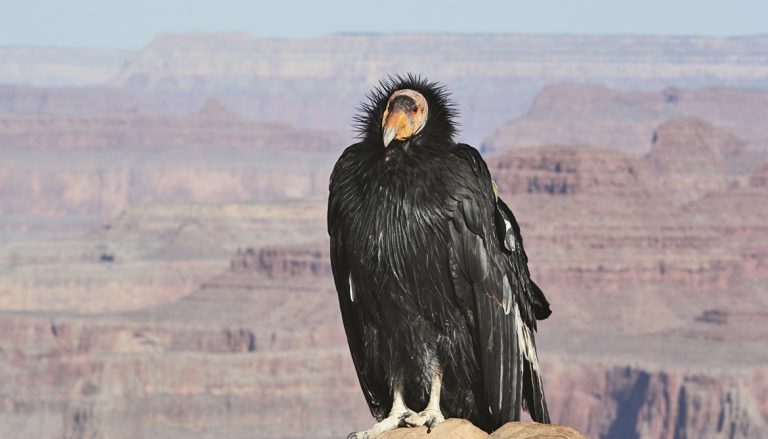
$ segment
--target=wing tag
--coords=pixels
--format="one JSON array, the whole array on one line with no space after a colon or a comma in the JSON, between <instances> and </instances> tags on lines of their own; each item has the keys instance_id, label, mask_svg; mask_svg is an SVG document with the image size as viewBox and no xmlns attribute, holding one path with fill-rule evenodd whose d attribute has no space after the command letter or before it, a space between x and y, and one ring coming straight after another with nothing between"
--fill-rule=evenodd
<instances>
[{"instance_id":1,"label":"wing tag","mask_svg":"<svg viewBox=\"0 0 768 439\"><path fill-rule=\"evenodd\" d=\"M505 218L504 219L506 233L505 231L505 243L509 251L516 252L516 241L513 228L510 222Z\"/></svg>"}]
</instances>

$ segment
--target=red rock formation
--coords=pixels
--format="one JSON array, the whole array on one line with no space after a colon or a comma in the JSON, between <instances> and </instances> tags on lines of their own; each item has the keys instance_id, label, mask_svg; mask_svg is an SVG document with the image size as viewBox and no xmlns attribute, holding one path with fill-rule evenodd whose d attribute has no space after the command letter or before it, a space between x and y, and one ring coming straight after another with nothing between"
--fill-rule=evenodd
<instances>
[{"instance_id":1,"label":"red rock formation","mask_svg":"<svg viewBox=\"0 0 768 439\"><path fill-rule=\"evenodd\" d=\"M717 128L703 120L692 118L670 120L661 125L653 134L652 147L646 158L654 167L655 171L662 173L703 174L710 176L714 174L728 174L738 169L737 165L744 155L746 147L744 142L730 132Z\"/></svg>"},{"instance_id":2,"label":"red rock formation","mask_svg":"<svg viewBox=\"0 0 768 439\"><path fill-rule=\"evenodd\" d=\"M764 165L760 170L756 171L749 176L749 185L754 188L759 188L763 189L768 188L768 165Z\"/></svg>"},{"instance_id":3,"label":"red rock formation","mask_svg":"<svg viewBox=\"0 0 768 439\"><path fill-rule=\"evenodd\" d=\"M332 275L329 250L327 246L316 248L298 247L294 248L278 247L263 248L258 250L252 248L240 249L232 260L230 266L232 271L237 273L244 272L260 272L271 278L277 278L288 279L296 277L306 277L310 276L327 277Z\"/></svg>"},{"instance_id":4,"label":"red rock formation","mask_svg":"<svg viewBox=\"0 0 768 439\"><path fill-rule=\"evenodd\" d=\"M590 388L559 389L571 404L553 409L563 414L557 418L562 422L574 425L590 425L583 432L589 437L650 437L668 439L683 437L734 437L757 438L764 434L768 426L761 396L766 389L765 382L754 381L763 378L766 370L759 367L722 371L691 370L685 367L667 367L661 370L645 367L611 367L578 363L558 364L565 375L578 374L579 378L574 382L586 384ZM550 382L557 382L559 372L552 370ZM596 395L611 395L607 400Z\"/></svg>"},{"instance_id":5,"label":"red rock formation","mask_svg":"<svg viewBox=\"0 0 768 439\"><path fill-rule=\"evenodd\" d=\"M121 115L86 117L51 116L54 126L44 126L49 118L2 118L0 124L6 123L6 131L0 130L0 139L11 143L0 144L4 160L0 165L0 214L9 219L0 221L0 234L33 233L41 228L66 228L65 218L70 219L72 227L81 231L112 219L127 208L139 204L178 203L220 203L323 196L327 191L328 174L341 149L348 143L344 136L267 123L253 123L230 114L213 102L198 114L182 117L161 117L133 115Z\"/></svg>"},{"instance_id":6,"label":"red rock formation","mask_svg":"<svg viewBox=\"0 0 768 439\"><path fill-rule=\"evenodd\" d=\"M619 194L635 196L642 196L647 193L648 176L641 176L643 163L619 153L587 148L559 147L530 148L488 159L488 165L500 190L507 194L536 194L569 195L589 193L600 194Z\"/></svg>"},{"instance_id":7,"label":"red rock formation","mask_svg":"<svg viewBox=\"0 0 768 439\"><path fill-rule=\"evenodd\" d=\"M768 105L768 92L761 90L752 90L717 88L707 88L690 90L668 89L655 93L616 90L602 86L563 84L545 87L536 97L529 112L499 128L483 145L489 150L498 152L521 148L545 145L588 145L602 149L616 150L633 154L647 153L652 145L652 135L656 128L668 119L693 117L716 122L717 126L737 134L755 151L768 151L768 117L761 109Z\"/></svg>"},{"instance_id":8,"label":"red rock formation","mask_svg":"<svg viewBox=\"0 0 768 439\"><path fill-rule=\"evenodd\" d=\"M716 127L703 120L694 118L672 119L659 126L653 135L651 151L645 156L645 160L652 168L657 178L656 183L661 187L665 188L667 197L679 203L685 203L700 198L708 192L719 191L738 185L743 176L744 168L754 167L744 142L730 132Z\"/></svg>"}]
</instances>

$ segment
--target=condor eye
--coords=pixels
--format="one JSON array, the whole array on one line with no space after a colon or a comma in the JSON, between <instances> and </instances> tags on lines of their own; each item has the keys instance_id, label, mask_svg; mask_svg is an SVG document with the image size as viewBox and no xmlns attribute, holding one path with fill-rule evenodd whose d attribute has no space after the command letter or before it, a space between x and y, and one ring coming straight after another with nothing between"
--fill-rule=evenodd
<instances>
[{"instance_id":1,"label":"condor eye","mask_svg":"<svg viewBox=\"0 0 768 439\"><path fill-rule=\"evenodd\" d=\"M418 108L416 107L413 108L413 113L416 114L418 110Z\"/></svg>"}]
</instances>

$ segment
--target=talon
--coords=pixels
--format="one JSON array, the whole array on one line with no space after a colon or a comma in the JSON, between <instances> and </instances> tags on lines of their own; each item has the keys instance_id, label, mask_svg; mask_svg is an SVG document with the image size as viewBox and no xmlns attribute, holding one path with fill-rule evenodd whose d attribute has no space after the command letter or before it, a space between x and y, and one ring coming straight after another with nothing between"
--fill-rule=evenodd
<instances>
[{"instance_id":1,"label":"talon","mask_svg":"<svg viewBox=\"0 0 768 439\"><path fill-rule=\"evenodd\" d=\"M427 433L431 433L432 430L435 425L437 420L435 417L431 417L426 423L425 425L427 426Z\"/></svg>"}]
</instances>

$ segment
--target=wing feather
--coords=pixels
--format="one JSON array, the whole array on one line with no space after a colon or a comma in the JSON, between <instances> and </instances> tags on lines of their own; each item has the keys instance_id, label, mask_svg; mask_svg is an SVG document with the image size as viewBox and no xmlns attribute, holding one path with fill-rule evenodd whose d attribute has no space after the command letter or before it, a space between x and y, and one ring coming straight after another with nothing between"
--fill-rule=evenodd
<instances>
[{"instance_id":1,"label":"wing feather","mask_svg":"<svg viewBox=\"0 0 768 439\"><path fill-rule=\"evenodd\" d=\"M456 199L458 208L453 210L450 227L451 266L456 294L465 302L472 298L474 336L477 355L483 372L484 386L490 413L497 425L520 418L521 407L527 406L535 421L549 422L533 339L535 320L549 315L549 306L539 288L531 281L518 225L508 206L496 196L488 169L478 152L470 146L460 144L457 153L462 169L452 171L462 180Z\"/></svg>"},{"instance_id":2,"label":"wing feather","mask_svg":"<svg viewBox=\"0 0 768 439\"><path fill-rule=\"evenodd\" d=\"M350 259L344 240L345 234L340 231L339 213L348 203L352 203L351 189L355 182L348 159L348 152L356 146L353 145L340 157L331 176L327 216L328 231L330 238L330 252L332 269L335 286L338 294L341 313L351 355L363 393L372 415L378 419L385 417L392 402L382 378L378 380L366 373L366 366L362 360L367 356L375 359L376 352L367 352L363 337L366 331L373 331L371 325L366 325L364 312L360 303L355 301L354 281L351 276Z\"/></svg>"}]
</instances>

